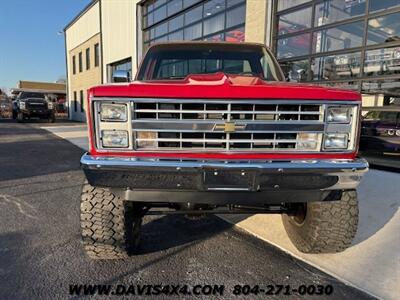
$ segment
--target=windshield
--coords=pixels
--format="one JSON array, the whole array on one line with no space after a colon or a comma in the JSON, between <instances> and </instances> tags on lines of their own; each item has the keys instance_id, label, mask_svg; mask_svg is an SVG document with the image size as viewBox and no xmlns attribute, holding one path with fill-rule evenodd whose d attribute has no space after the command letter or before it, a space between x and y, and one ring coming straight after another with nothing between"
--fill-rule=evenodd
<instances>
[{"instance_id":1,"label":"windshield","mask_svg":"<svg viewBox=\"0 0 400 300\"><path fill-rule=\"evenodd\" d=\"M279 68L266 49L260 46L242 47L236 45L227 47L224 45L217 47L214 45L205 44L195 48L188 46L187 48L183 46L179 47L164 49L150 49L144 60L138 75L138 80L167 80L182 79L191 74L207 74L221 72L228 74L247 76L256 76L269 81L279 81L283 79Z\"/></svg>"},{"instance_id":2,"label":"windshield","mask_svg":"<svg viewBox=\"0 0 400 300\"><path fill-rule=\"evenodd\" d=\"M19 99L36 98L40 98L44 99L45 97L43 93L27 92L21 92L20 96L19 94Z\"/></svg>"}]
</instances>

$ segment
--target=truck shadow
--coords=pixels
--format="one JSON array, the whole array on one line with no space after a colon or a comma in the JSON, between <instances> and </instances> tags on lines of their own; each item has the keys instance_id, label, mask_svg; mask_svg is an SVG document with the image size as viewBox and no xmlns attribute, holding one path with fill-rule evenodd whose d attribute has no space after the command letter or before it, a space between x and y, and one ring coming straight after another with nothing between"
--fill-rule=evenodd
<instances>
[{"instance_id":1,"label":"truck shadow","mask_svg":"<svg viewBox=\"0 0 400 300\"><path fill-rule=\"evenodd\" d=\"M167 215L159 217L149 216L144 218L144 224L142 227L141 244L139 254L147 254L164 250L192 243L196 241L204 240L223 232L232 227L232 224L225 222L213 215L196 220L190 220L182 215Z\"/></svg>"}]
</instances>

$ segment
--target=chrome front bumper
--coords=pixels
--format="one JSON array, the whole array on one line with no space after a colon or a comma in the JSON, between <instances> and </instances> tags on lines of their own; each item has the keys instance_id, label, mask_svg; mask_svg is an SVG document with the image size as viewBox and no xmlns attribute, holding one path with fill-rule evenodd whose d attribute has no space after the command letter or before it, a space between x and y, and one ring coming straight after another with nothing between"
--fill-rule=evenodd
<instances>
[{"instance_id":1,"label":"chrome front bumper","mask_svg":"<svg viewBox=\"0 0 400 300\"><path fill-rule=\"evenodd\" d=\"M356 189L363 175L368 169L368 163L365 159L345 160L263 161L258 160L246 161L184 160L156 159L128 157L93 156L86 154L81 157L81 163L89 183L95 186L108 187L120 191L126 200L143 201L153 201L152 197L162 202L187 201L184 191L189 193L200 192L195 201L205 201L218 202L223 193L233 195L238 198L248 199L254 197L266 197L272 201L291 202L300 202L299 198L306 197L312 201L323 201L332 191Z\"/></svg>"}]
</instances>

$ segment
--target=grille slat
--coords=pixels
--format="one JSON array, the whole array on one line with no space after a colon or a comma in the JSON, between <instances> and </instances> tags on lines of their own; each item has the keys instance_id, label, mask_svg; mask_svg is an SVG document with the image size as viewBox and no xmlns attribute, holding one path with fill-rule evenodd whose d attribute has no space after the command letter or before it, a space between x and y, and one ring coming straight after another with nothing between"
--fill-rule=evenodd
<instances>
[{"instance_id":1,"label":"grille slat","mask_svg":"<svg viewBox=\"0 0 400 300\"><path fill-rule=\"evenodd\" d=\"M319 151L322 139L322 135L324 128L324 104L305 103L307 104L275 103L262 104L255 101L251 103L231 103L227 101L213 101L209 103L190 102L190 100L173 100L166 102L148 102L132 103L133 115L132 129L134 133L135 143L135 149L142 150L164 150L168 151L179 150L228 151L304 151L304 145L313 146L306 151Z\"/></svg>"}]
</instances>

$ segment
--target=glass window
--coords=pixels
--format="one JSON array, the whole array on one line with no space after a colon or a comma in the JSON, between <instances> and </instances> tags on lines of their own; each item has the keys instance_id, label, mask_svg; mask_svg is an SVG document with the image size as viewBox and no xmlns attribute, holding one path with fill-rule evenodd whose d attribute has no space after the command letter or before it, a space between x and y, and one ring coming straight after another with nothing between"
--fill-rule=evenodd
<instances>
[{"instance_id":1,"label":"glass window","mask_svg":"<svg viewBox=\"0 0 400 300\"><path fill-rule=\"evenodd\" d=\"M184 23L184 18L183 14L172 19L168 22L169 24L169 32L170 32L174 31L183 27Z\"/></svg>"},{"instance_id":2,"label":"glass window","mask_svg":"<svg viewBox=\"0 0 400 300\"><path fill-rule=\"evenodd\" d=\"M130 79L131 78L132 68L132 63L131 58L129 58L127 59L110 64L109 65L108 70L109 68L109 82L113 82L113 80L112 75L114 71L119 70L127 71Z\"/></svg>"},{"instance_id":3,"label":"glass window","mask_svg":"<svg viewBox=\"0 0 400 300\"><path fill-rule=\"evenodd\" d=\"M155 37L157 37L167 34L168 30L168 23L163 23L155 27Z\"/></svg>"},{"instance_id":4,"label":"glass window","mask_svg":"<svg viewBox=\"0 0 400 300\"><path fill-rule=\"evenodd\" d=\"M371 111L366 114L365 119L370 120L375 120L379 121L379 120L387 122L391 122L396 123L399 113L395 111Z\"/></svg>"},{"instance_id":5,"label":"glass window","mask_svg":"<svg viewBox=\"0 0 400 300\"><path fill-rule=\"evenodd\" d=\"M290 62L286 62L281 64L281 67L284 73L287 80L291 82L303 82L308 80L309 72L310 70L309 65L309 61L308 59L306 60L294 61Z\"/></svg>"},{"instance_id":6,"label":"glass window","mask_svg":"<svg viewBox=\"0 0 400 300\"><path fill-rule=\"evenodd\" d=\"M74 97L73 100L74 104L73 102L74 106L73 104L74 108L74 112L77 112L77 93L75 90L73 93Z\"/></svg>"},{"instance_id":7,"label":"glass window","mask_svg":"<svg viewBox=\"0 0 400 300\"><path fill-rule=\"evenodd\" d=\"M154 18L154 23L156 23L166 18L167 16L167 7L165 6L163 6L159 8L153 11Z\"/></svg>"},{"instance_id":8,"label":"glass window","mask_svg":"<svg viewBox=\"0 0 400 300\"><path fill-rule=\"evenodd\" d=\"M98 67L99 66L100 58L100 50L99 43L96 43L94 47L94 55L95 55L94 59L95 67Z\"/></svg>"},{"instance_id":9,"label":"glass window","mask_svg":"<svg viewBox=\"0 0 400 300\"><path fill-rule=\"evenodd\" d=\"M227 2L227 6L228 8L236 5L240 3L245 3L246 0L228 0Z\"/></svg>"},{"instance_id":10,"label":"glass window","mask_svg":"<svg viewBox=\"0 0 400 300\"><path fill-rule=\"evenodd\" d=\"M225 14L220 14L211 18L204 20L204 33L202 34L207 35L212 34L212 33L220 31L224 29L225 19Z\"/></svg>"},{"instance_id":11,"label":"glass window","mask_svg":"<svg viewBox=\"0 0 400 300\"><path fill-rule=\"evenodd\" d=\"M76 58L75 54L72 58L72 66L73 74L76 74Z\"/></svg>"},{"instance_id":12,"label":"glass window","mask_svg":"<svg viewBox=\"0 0 400 300\"><path fill-rule=\"evenodd\" d=\"M169 34L168 36L168 40L171 41L180 41L184 39L183 32L183 30L179 30Z\"/></svg>"},{"instance_id":13,"label":"glass window","mask_svg":"<svg viewBox=\"0 0 400 300\"><path fill-rule=\"evenodd\" d=\"M82 54L82 53L81 51L78 55L79 67L79 72L82 72L83 70Z\"/></svg>"},{"instance_id":14,"label":"glass window","mask_svg":"<svg viewBox=\"0 0 400 300\"><path fill-rule=\"evenodd\" d=\"M315 18L314 25L315 27L324 25L339 21L358 16L365 14L365 10L366 2L357 0L328 0L316 5L315 12Z\"/></svg>"},{"instance_id":15,"label":"glass window","mask_svg":"<svg viewBox=\"0 0 400 300\"><path fill-rule=\"evenodd\" d=\"M224 11L225 7L225 0L213 0L206 2L204 5L204 17L207 17L212 16L218 14L223 11Z\"/></svg>"},{"instance_id":16,"label":"glass window","mask_svg":"<svg viewBox=\"0 0 400 300\"><path fill-rule=\"evenodd\" d=\"M188 25L193 23L197 21L202 19L202 16L203 6L199 6L197 7L192 9L185 13L185 25Z\"/></svg>"},{"instance_id":17,"label":"glass window","mask_svg":"<svg viewBox=\"0 0 400 300\"><path fill-rule=\"evenodd\" d=\"M369 5L369 11L372 12L379 10L391 8L398 6L400 6L400 1L398 0L370 0Z\"/></svg>"},{"instance_id":18,"label":"glass window","mask_svg":"<svg viewBox=\"0 0 400 300\"><path fill-rule=\"evenodd\" d=\"M395 13L372 19L370 19L368 23L368 29L367 44L369 45L382 43L394 41L398 41L400 38L400 13Z\"/></svg>"},{"instance_id":19,"label":"glass window","mask_svg":"<svg viewBox=\"0 0 400 300\"><path fill-rule=\"evenodd\" d=\"M353 22L355 23L346 24L316 32L314 33L313 48L313 52L317 53L338 50L351 48L358 47L362 45L363 35L363 21Z\"/></svg>"},{"instance_id":20,"label":"glass window","mask_svg":"<svg viewBox=\"0 0 400 300\"><path fill-rule=\"evenodd\" d=\"M209 36L203 39L205 41L209 41L218 42L223 41L226 39L224 38L225 34L224 33L220 33L215 35Z\"/></svg>"},{"instance_id":21,"label":"glass window","mask_svg":"<svg viewBox=\"0 0 400 300\"><path fill-rule=\"evenodd\" d=\"M326 85L328 86L339 89L345 89L349 90L358 91L359 89L359 83L356 81L345 81L347 82L342 82L330 83Z\"/></svg>"},{"instance_id":22,"label":"glass window","mask_svg":"<svg viewBox=\"0 0 400 300\"><path fill-rule=\"evenodd\" d=\"M150 30L146 30L144 31L143 32L143 38L146 43L150 38Z\"/></svg>"},{"instance_id":23,"label":"glass window","mask_svg":"<svg viewBox=\"0 0 400 300\"><path fill-rule=\"evenodd\" d=\"M192 73L207 73L224 72L230 74L240 74L244 76L249 75L253 76L255 74L264 79L273 81L282 80L279 70L269 54L264 47L255 45L244 47L232 44L228 47L215 44L213 46L209 45L194 45L179 51L175 49L171 50L161 46L150 51L146 56L140 69L138 75L139 80L146 80L181 79ZM150 66L155 66L151 73L147 72Z\"/></svg>"},{"instance_id":24,"label":"glass window","mask_svg":"<svg viewBox=\"0 0 400 300\"><path fill-rule=\"evenodd\" d=\"M182 9L182 0L173 0L169 2L168 1L167 8L167 15L170 16L178 12Z\"/></svg>"},{"instance_id":25,"label":"glass window","mask_svg":"<svg viewBox=\"0 0 400 300\"><path fill-rule=\"evenodd\" d=\"M297 32L311 27L311 16L312 10L311 6L301 10L286 14L280 16L278 23L278 34L280 35Z\"/></svg>"},{"instance_id":26,"label":"glass window","mask_svg":"<svg viewBox=\"0 0 400 300\"><path fill-rule=\"evenodd\" d=\"M282 38L278 40L278 45L277 54L278 58L287 58L291 57L304 55L309 54L311 39L311 34L307 33L308 34L302 34L287 38Z\"/></svg>"},{"instance_id":27,"label":"glass window","mask_svg":"<svg viewBox=\"0 0 400 300\"><path fill-rule=\"evenodd\" d=\"M246 12L245 6L240 6L227 12L227 14L226 27L229 28L237 25L242 24L245 22L245 18Z\"/></svg>"},{"instance_id":28,"label":"glass window","mask_svg":"<svg viewBox=\"0 0 400 300\"><path fill-rule=\"evenodd\" d=\"M362 85L362 91L365 93L372 93L392 95L397 95L399 94L400 86L400 79L380 79L382 80L378 80L364 81Z\"/></svg>"},{"instance_id":29,"label":"glass window","mask_svg":"<svg viewBox=\"0 0 400 300\"><path fill-rule=\"evenodd\" d=\"M90 48L87 48L86 51L86 70L89 70L90 68Z\"/></svg>"},{"instance_id":30,"label":"glass window","mask_svg":"<svg viewBox=\"0 0 400 300\"><path fill-rule=\"evenodd\" d=\"M153 13L149 13L149 14L143 17L143 24L144 28L145 28L152 25L153 23L154 25L154 15Z\"/></svg>"},{"instance_id":31,"label":"glass window","mask_svg":"<svg viewBox=\"0 0 400 300\"><path fill-rule=\"evenodd\" d=\"M373 50L366 51L365 57L364 68L364 74L367 76L385 75L400 74L400 47L393 47L391 48L385 48Z\"/></svg>"},{"instance_id":32,"label":"glass window","mask_svg":"<svg viewBox=\"0 0 400 300\"><path fill-rule=\"evenodd\" d=\"M360 77L360 71L361 53L350 53L348 54L330 56L315 58L312 63L312 71L314 80L332 80L349 78Z\"/></svg>"},{"instance_id":33,"label":"glass window","mask_svg":"<svg viewBox=\"0 0 400 300\"><path fill-rule=\"evenodd\" d=\"M293 7L307 2L311 0L279 0L277 10L279 11Z\"/></svg>"},{"instance_id":34,"label":"glass window","mask_svg":"<svg viewBox=\"0 0 400 300\"><path fill-rule=\"evenodd\" d=\"M202 35L202 24L200 23L184 28L184 39L187 40L191 40L200 38Z\"/></svg>"},{"instance_id":35,"label":"glass window","mask_svg":"<svg viewBox=\"0 0 400 300\"><path fill-rule=\"evenodd\" d=\"M225 41L230 42L244 42L245 40L245 29L244 27L240 27L235 29L234 29L225 33Z\"/></svg>"},{"instance_id":36,"label":"glass window","mask_svg":"<svg viewBox=\"0 0 400 300\"><path fill-rule=\"evenodd\" d=\"M183 4L184 8L190 7L191 6L200 1L201 0L183 0Z\"/></svg>"},{"instance_id":37,"label":"glass window","mask_svg":"<svg viewBox=\"0 0 400 300\"><path fill-rule=\"evenodd\" d=\"M230 41L235 42L240 41L244 41L244 30L243 25L245 21L246 11L245 0L211 0L207 1L193 0L166 0L163 5L155 5L157 2L149 2L143 9L144 12L149 11L149 14L144 16L143 44L145 49L150 45L156 42L180 40L193 40ZM150 19L150 14L154 14L153 18L157 25L146 24L146 18ZM172 12L174 16L170 16Z\"/></svg>"},{"instance_id":38,"label":"glass window","mask_svg":"<svg viewBox=\"0 0 400 300\"><path fill-rule=\"evenodd\" d=\"M84 94L82 89L80 92L80 104L81 112L84 112Z\"/></svg>"}]
</instances>

